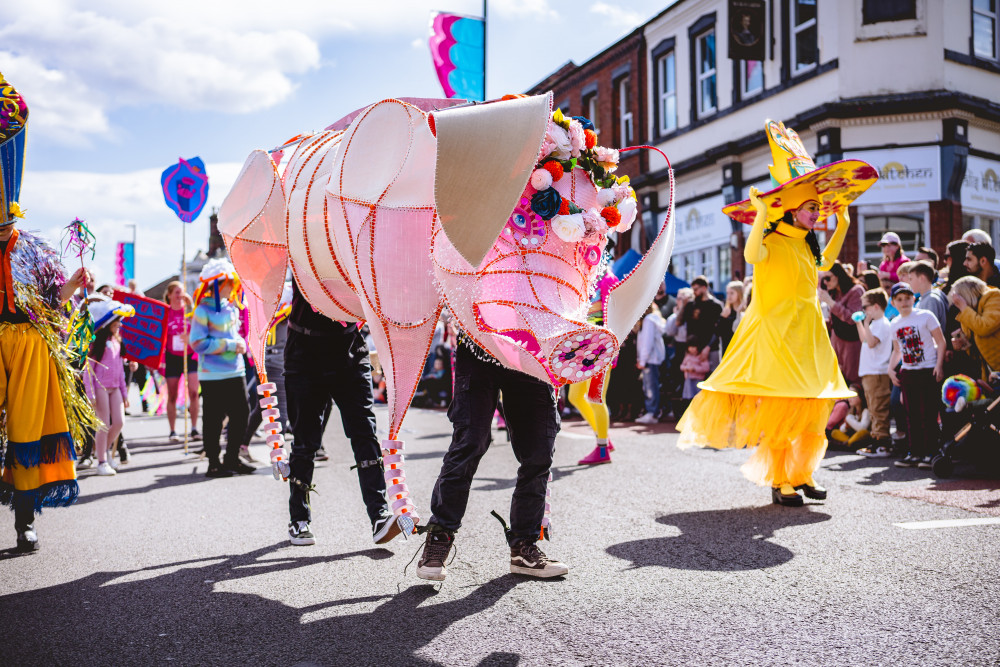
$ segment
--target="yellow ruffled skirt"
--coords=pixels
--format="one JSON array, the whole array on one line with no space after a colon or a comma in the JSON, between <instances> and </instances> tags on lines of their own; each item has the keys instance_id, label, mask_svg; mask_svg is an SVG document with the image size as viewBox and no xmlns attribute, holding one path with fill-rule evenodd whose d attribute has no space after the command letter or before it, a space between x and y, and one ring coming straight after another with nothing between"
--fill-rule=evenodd
<instances>
[{"instance_id":1,"label":"yellow ruffled skirt","mask_svg":"<svg viewBox=\"0 0 1000 667\"><path fill-rule=\"evenodd\" d=\"M755 448L749 459L740 469L747 478L759 485L775 487L785 483L796 486L809 482L825 453L827 445L825 427L835 401L830 399L752 396L704 390L695 396L676 427L681 434L678 445L683 449L695 446L717 448Z\"/></svg>"}]
</instances>

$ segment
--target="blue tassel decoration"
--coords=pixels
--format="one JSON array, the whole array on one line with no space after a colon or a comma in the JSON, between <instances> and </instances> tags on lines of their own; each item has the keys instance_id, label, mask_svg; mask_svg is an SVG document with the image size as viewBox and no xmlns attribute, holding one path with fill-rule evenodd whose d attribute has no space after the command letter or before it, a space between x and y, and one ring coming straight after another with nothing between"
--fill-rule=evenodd
<instances>
[{"instance_id":1,"label":"blue tassel decoration","mask_svg":"<svg viewBox=\"0 0 1000 667\"><path fill-rule=\"evenodd\" d=\"M64 507L72 505L78 500L79 492L79 487L76 480L67 480L50 483L33 490L19 491L7 484L0 484L0 504L8 505L13 511L16 499L20 503L27 499L32 506L36 514L40 514L43 507Z\"/></svg>"},{"instance_id":2,"label":"blue tassel decoration","mask_svg":"<svg viewBox=\"0 0 1000 667\"><path fill-rule=\"evenodd\" d=\"M8 450L5 465L11 465L15 463L26 468L36 467L41 464L48 464L77 459L71 435L67 432L43 436L40 440L26 443L8 442Z\"/></svg>"}]
</instances>

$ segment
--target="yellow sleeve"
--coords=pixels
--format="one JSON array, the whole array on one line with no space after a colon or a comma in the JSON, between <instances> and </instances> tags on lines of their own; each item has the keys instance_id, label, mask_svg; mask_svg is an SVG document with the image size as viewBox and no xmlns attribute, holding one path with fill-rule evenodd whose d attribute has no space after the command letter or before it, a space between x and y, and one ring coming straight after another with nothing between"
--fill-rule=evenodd
<instances>
[{"instance_id":1,"label":"yellow sleeve","mask_svg":"<svg viewBox=\"0 0 1000 667\"><path fill-rule=\"evenodd\" d=\"M846 208L837 214L838 222L836 229L827 244L822 254L822 263L819 270L826 271L830 269L839 255L850 224L849 216Z\"/></svg>"},{"instance_id":2,"label":"yellow sleeve","mask_svg":"<svg viewBox=\"0 0 1000 667\"><path fill-rule=\"evenodd\" d=\"M747 263L756 264L766 261L768 257L768 250L763 242L766 225L766 211L757 211L750 233L747 238L744 250L744 257Z\"/></svg>"}]
</instances>

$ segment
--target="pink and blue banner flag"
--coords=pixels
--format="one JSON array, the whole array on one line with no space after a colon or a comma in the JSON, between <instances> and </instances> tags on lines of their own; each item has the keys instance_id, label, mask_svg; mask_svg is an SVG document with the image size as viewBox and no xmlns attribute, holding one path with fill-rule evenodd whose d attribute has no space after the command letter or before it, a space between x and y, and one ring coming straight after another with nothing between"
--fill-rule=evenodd
<instances>
[{"instance_id":1,"label":"pink and blue banner flag","mask_svg":"<svg viewBox=\"0 0 1000 667\"><path fill-rule=\"evenodd\" d=\"M134 257L134 243L130 242L119 242L117 246L115 267L116 271L116 283L119 285L127 285L128 280L135 278Z\"/></svg>"},{"instance_id":2,"label":"pink and blue banner flag","mask_svg":"<svg viewBox=\"0 0 1000 667\"><path fill-rule=\"evenodd\" d=\"M482 19L440 12L434 12L431 18L430 48L435 69L446 97L480 101L485 100L485 21Z\"/></svg>"}]
</instances>

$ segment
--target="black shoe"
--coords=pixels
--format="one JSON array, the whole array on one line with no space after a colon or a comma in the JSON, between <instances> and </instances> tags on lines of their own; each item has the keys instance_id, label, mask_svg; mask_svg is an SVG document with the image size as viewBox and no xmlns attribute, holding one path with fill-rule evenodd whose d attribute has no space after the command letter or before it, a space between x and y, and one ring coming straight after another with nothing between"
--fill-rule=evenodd
<instances>
[{"instance_id":1,"label":"black shoe","mask_svg":"<svg viewBox=\"0 0 1000 667\"><path fill-rule=\"evenodd\" d=\"M121 465L122 464L127 464L130 458L130 454L127 446L124 441L121 441L118 447L118 452Z\"/></svg>"},{"instance_id":2,"label":"black shoe","mask_svg":"<svg viewBox=\"0 0 1000 667\"><path fill-rule=\"evenodd\" d=\"M188 439L191 441L199 441L202 439L200 434L197 429L193 428L190 433Z\"/></svg>"},{"instance_id":3,"label":"black shoe","mask_svg":"<svg viewBox=\"0 0 1000 667\"><path fill-rule=\"evenodd\" d=\"M803 506L804 502L802 496L797 493L786 495L782 493L780 487L772 487L772 502L783 506L794 507L798 507Z\"/></svg>"},{"instance_id":4,"label":"black shoe","mask_svg":"<svg viewBox=\"0 0 1000 667\"><path fill-rule=\"evenodd\" d=\"M393 515L386 515L374 520L372 529L373 535L373 540L375 544L382 544L387 543L401 533L401 529L399 523Z\"/></svg>"},{"instance_id":5,"label":"black shoe","mask_svg":"<svg viewBox=\"0 0 1000 667\"><path fill-rule=\"evenodd\" d=\"M894 464L896 467L905 468L910 468L917 467L921 461L922 458L908 454L902 459L895 461Z\"/></svg>"},{"instance_id":6,"label":"black shoe","mask_svg":"<svg viewBox=\"0 0 1000 667\"><path fill-rule=\"evenodd\" d=\"M33 526L29 526L26 530L17 532L17 550L20 552L31 552L39 549L39 542Z\"/></svg>"},{"instance_id":7,"label":"black shoe","mask_svg":"<svg viewBox=\"0 0 1000 667\"><path fill-rule=\"evenodd\" d=\"M210 478L227 478L233 476L233 472L229 469L225 468L219 463L210 463L206 476Z\"/></svg>"},{"instance_id":8,"label":"black shoe","mask_svg":"<svg viewBox=\"0 0 1000 667\"><path fill-rule=\"evenodd\" d=\"M330 459L327 453L324 448L320 447L321 448L317 449L314 455L314 461L326 461Z\"/></svg>"},{"instance_id":9,"label":"black shoe","mask_svg":"<svg viewBox=\"0 0 1000 667\"><path fill-rule=\"evenodd\" d=\"M418 563L417 576L422 579L436 581L444 581L447 575L446 561L453 546L454 534L439 528L428 530L422 555Z\"/></svg>"},{"instance_id":10,"label":"black shoe","mask_svg":"<svg viewBox=\"0 0 1000 667\"><path fill-rule=\"evenodd\" d=\"M291 544L297 546L306 546L313 545L317 542L314 535L310 530L310 526L308 521L290 522L288 531Z\"/></svg>"},{"instance_id":11,"label":"black shoe","mask_svg":"<svg viewBox=\"0 0 1000 667\"><path fill-rule=\"evenodd\" d=\"M917 467L921 469L932 469L932 464L933 456L926 456L921 458L917 464Z\"/></svg>"},{"instance_id":12,"label":"black shoe","mask_svg":"<svg viewBox=\"0 0 1000 667\"><path fill-rule=\"evenodd\" d=\"M819 485L811 486L807 484L803 484L794 488L801 491L808 498L816 500L823 500L827 499L827 490Z\"/></svg>"},{"instance_id":13,"label":"black shoe","mask_svg":"<svg viewBox=\"0 0 1000 667\"><path fill-rule=\"evenodd\" d=\"M232 461L228 461L223 464L224 469L233 473L242 475L251 474L257 469L237 459Z\"/></svg>"},{"instance_id":14,"label":"black shoe","mask_svg":"<svg viewBox=\"0 0 1000 667\"><path fill-rule=\"evenodd\" d=\"M565 564L551 559L545 555L533 540L521 540L511 545L510 572L540 578L551 578L568 574L568 568Z\"/></svg>"}]
</instances>

